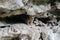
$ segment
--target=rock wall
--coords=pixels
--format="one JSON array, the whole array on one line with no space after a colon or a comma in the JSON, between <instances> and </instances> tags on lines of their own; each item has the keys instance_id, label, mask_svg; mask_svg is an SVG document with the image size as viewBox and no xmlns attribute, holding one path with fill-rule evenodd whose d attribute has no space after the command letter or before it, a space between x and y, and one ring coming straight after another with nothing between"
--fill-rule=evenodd
<instances>
[{"instance_id":1,"label":"rock wall","mask_svg":"<svg viewBox=\"0 0 60 40\"><path fill-rule=\"evenodd\" d=\"M59 18L60 14L59 15L60 11L59 13L60 10L60 4L59 0L0 0L0 40L60 40L60 16Z\"/></svg>"}]
</instances>

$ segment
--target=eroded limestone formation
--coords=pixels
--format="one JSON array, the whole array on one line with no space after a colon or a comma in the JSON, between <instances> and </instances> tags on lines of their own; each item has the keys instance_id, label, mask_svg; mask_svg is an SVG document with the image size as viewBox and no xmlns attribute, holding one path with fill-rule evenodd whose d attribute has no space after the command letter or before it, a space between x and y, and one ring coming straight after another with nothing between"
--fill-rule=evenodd
<instances>
[{"instance_id":1,"label":"eroded limestone formation","mask_svg":"<svg viewBox=\"0 0 60 40\"><path fill-rule=\"evenodd\" d=\"M0 40L60 40L60 17L57 15L59 15L58 12L60 13L59 11L60 9L60 4L59 0L0 0Z\"/></svg>"}]
</instances>

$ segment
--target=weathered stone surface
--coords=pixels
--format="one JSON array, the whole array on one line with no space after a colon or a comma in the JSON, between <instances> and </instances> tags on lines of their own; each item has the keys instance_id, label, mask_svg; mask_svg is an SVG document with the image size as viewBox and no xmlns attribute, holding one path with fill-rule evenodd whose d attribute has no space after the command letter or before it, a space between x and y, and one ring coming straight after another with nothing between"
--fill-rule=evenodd
<instances>
[{"instance_id":1,"label":"weathered stone surface","mask_svg":"<svg viewBox=\"0 0 60 40\"><path fill-rule=\"evenodd\" d=\"M34 24L30 25L22 24L13 24L11 25L9 26L11 27L6 26L5 28L0 28L0 33L1 31L0 36L0 40L14 40L12 39L17 40L17 39L20 40L57 40L58 39L59 40L59 34L60 36L59 32L60 33L59 29L60 31L59 26L52 26L54 27L50 26L46 26L48 25L42 26L35 26ZM49 28L53 27L52 28L52 29Z\"/></svg>"},{"instance_id":2,"label":"weathered stone surface","mask_svg":"<svg viewBox=\"0 0 60 40\"><path fill-rule=\"evenodd\" d=\"M26 10L10 10L12 11L8 10L8 11L5 10L6 13L4 13L4 10L0 12L2 12L0 15L0 17L8 17L13 15L17 15L26 14L25 11Z\"/></svg>"},{"instance_id":3,"label":"weathered stone surface","mask_svg":"<svg viewBox=\"0 0 60 40\"><path fill-rule=\"evenodd\" d=\"M13 24L13 25L11 25L11 27L9 28L7 26L6 28L0 28L1 33L0 33L0 37L1 39L0 40L11 40L12 38L18 37L19 34L19 38L21 38L23 34L23 38L25 34L26 36L29 36L30 38L29 40L39 40L40 34L39 31L36 28L33 28L33 26L29 26L25 24ZM21 40L23 40L21 39ZM5 32L5 33L4 33ZM20 39L19 39L20 40Z\"/></svg>"},{"instance_id":4,"label":"weathered stone surface","mask_svg":"<svg viewBox=\"0 0 60 40\"><path fill-rule=\"evenodd\" d=\"M17 0L19 1L15 0L0 0L0 8L4 8L12 10L19 9L25 5L23 3L22 0Z\"/></svg>"},{"instance_id":5,"label":"weathered stone surface","mask_svg":"<svg viewBox=\"0 0 60 40\"><path fill-rule=\"evenodd\" d=\"M30 1L28 0L1 0L0 3L0 17L4 17L14 15L24 14L24 12L27 12L27 15L36 15L38 13L42 14L39 12L45 12L50 9L51 9L51 8L50 4L45 5L41 5L37 6L38 5L33 5L32 3L28 3ZM28 4L26 5L27 2ZM32 7L31 8L31 6L32 6ZM21 9L22 9L22 10L21 11ZM12 11L11 12L11 10L12 10Z\"/></svg>"},{"instance_id":6,"label":"weathered stone surface","mask_svg":"<svg viewBox=\"0 0 60 40\"><path fill-rule=\"evenodd\" d=\"M47 19L45 21L47 21L47 23L42 22L39 20L34 21L34 23L32 22L32 24L28 24L28 25L27 24L17 23L16 24L14 23L14 24L8 24L8 23L6 23L3 21L0 22L0 40L60 40L60 21L57 22L57 19L55 19L56 17L52 17L55 16L57 14L56 11L58 9L59 10L60 9L60 3L59 2L55 2L56 0L54 1L54 0L49 0L47 1L47 0L0 0L0 17L4 18L4 17L10 17L14 15L21 15L21 14L26 14L33 18L36 17L36 18L47 18L47 17L51 17L51 20L47 21ZM54 2L56 3L56 5L54 5ZM50 11L51 11L51 14L50 14ZM58 25L55 25L57 23ZM54 12L55 12L55 15ZM57 15L58 16L59 14ZM26 18L24 17L24 18ZM9 20L8 21L9 22ZM34 24L34 23L36 23ZM47 4L48 3L48 4ZM53 5L53 6L52 6ZM57 11L58 12L58 11ZM54 15L53 15L54 14ZM0 18L1 19L1 18ZM13 19L13 18L12 18ZM48 25L49 24L49 25Z\"/></svg>"}]
</instances>

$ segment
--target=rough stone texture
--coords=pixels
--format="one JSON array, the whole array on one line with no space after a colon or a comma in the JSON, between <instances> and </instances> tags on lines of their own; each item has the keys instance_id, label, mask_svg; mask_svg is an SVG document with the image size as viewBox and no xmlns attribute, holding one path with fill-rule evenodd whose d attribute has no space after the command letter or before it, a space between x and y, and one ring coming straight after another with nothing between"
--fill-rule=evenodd
<instances>
[{"instance_id":1,"label":"rough stone texture","mask_svg":"<svg viewBox=\"0 0 60 40\"><path fill-rule=\"evenodd\" d=\"M0 8L6 8L12 10L19 9L25 5L23 3L22 0L17 0L19 1L15 0L0 0ZM13 1L14 1L14 2L13 3Z\"/></svg>"},{"instance_id":2,"label":"rough stone texture","mask_svg":"<svg viewBox=\"0 0 60 40\"><path fill-rule=\"evenodd\" d=\"M53 26L52 30L51 28L50 30L50 26L46 26L46 25L41 27L33 25L20 24L12 24L12 26L11 24L9 28L8 26L4 28L0 28L0 33L1 31L0 36L0 40L10 40L15 39L15 40L19 39L20 40L57 40L58 39L59 40L59 36L60 30L59 32L60 28L59 30L60 27L58 26ZM51 25L51 27L52 27L52 26ZM17 38L17 39L16 39L16 38Z\"/></svg>"},{"instance_id":3,"label":"rough stone texture","mask_svg":"<svg viewBox=\"0 0 60 40\"><path fill-rule=\"evenodd\" d=\"M0 9L1 11L0 11L0 17L12 16L11 15L18 15L18 14L24 14L24 12L27 12L27 15L36 15L37 13L40 13L41 14L40 12L46 12L47 10L51 9L51 7L50 4L46 4L46 5L40 5L40 6L34 5L32 3L29 2L29 0L2 0L0 1ZM13 1L15 1L13 2ZM28 2L29 2L29 3ZM32 6L32 7L31 7ZM24 11L24 12L23 11Z\"/></svg>"},{"instance_id":4,"label":"rough stone texture","mask_svg":"<svg viewBox=\"0 0 60 40\"><path fill-rule=\"evenodd\" d=\"M2 22L2 21L0 22L0 40L60 40L60 21L57 22L56 16L58 16L59 17L60 15L58 14L58 11L57 12L55 12L56 10L60 10L60 3L59 2L55 2L60 0L55 0L55 1L54 0L51 0L51 1L50 0L47 1L47 0L0 0L0 17L1 17L0 19L5 17L10 17L16 15L26 14L29 15L31 17L32 16L32 17L36 17L37 19L34 21L34 23L28 25L27 24L23 24L23 23L8 24L8 23ZM47 19L45 21L47 21L47 23L44 23L44 22L38 20L38 18L42 18L43 19L44 18L50 17L54 19L49 20L48 22ZM34 23L36 23L34 24ZM48 24L50 24L48 25ZM56 4L55 3L56 3ZM53 6L52 6L53 5ZM54 12L55 12L55 13ZM59 13L60 13L60 12ZM50 13L51 13L51 14ZM53 15L54 14L54 15ZM57 14L57 15L56 15ZM59 15L59 16L58 16ZM60 19L59 19L60 20ZM4 21L4 20L3 20ZM9 20L8 20L9 21ZM57 23L57 24L56 23ZM56 25L55 24L56 24ZM58 25L57 24L58 24Z\"/></svg>"},{"instance_id":5,"label":"rough stone texture","mask_svg":"<svg viewBox=\"0 0 60 40\"><path fill-rule=\"evenodd\" d=\"M26 36L28 35L30 37L30 39L28 39L28 40L39 40L40 34L39 31L35 28L35 25L33 29L33 26L27 25L26 24L13 24L13 25L11 25L11 27L8 28L7 26L6 28L2 28L0 29L1 33L0 33L0 37L1 39L0 40L11 40L12 38L17 37L19 36L19 40L20 40L21 37L22 37L22 34L24 36L25 34ZM6 32L4 33L4 32ZM22 39L21 40L22 40ZM27 40L27 39L26 40Z\"/></svg>"}]
</instances>

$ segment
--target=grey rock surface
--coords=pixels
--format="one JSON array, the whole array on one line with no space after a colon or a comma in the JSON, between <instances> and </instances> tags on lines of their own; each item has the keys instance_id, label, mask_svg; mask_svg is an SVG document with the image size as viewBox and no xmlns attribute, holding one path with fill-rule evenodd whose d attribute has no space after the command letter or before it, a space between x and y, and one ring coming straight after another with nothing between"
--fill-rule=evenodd
<instances>
[{"instance_id":1,"label":"grey rock surface","mask_svg":"<svg viewBox=\"0 0 60 40\"><path fill-rule=\"evenodd\" d=\"M50 0L52 1L48 0L49 1L45 0L0 0L0 21L1 19L0 24L0 40L60 40L60 18L58 19L59 21L57 21L57 17L59 17L60 15L59 14L60 12L56 10L60 10L60 2L55 2L58 1L60 0L53 1L55 0ZM36 20L33 20L32 24L16 23L12 23L12 24L5 23L3 18L8 17L19 15L20 15L23 14L29 15L29 17L35 18L36 16ZM37 19L39 18L44 19L42 21ZM53 3L57 3L56 4L52 6L52 4L55 4ZM47 21L47 23L43 23L46 21ZM9 23L9 20L8 21Z\"/></svg>"}]
</instances>

